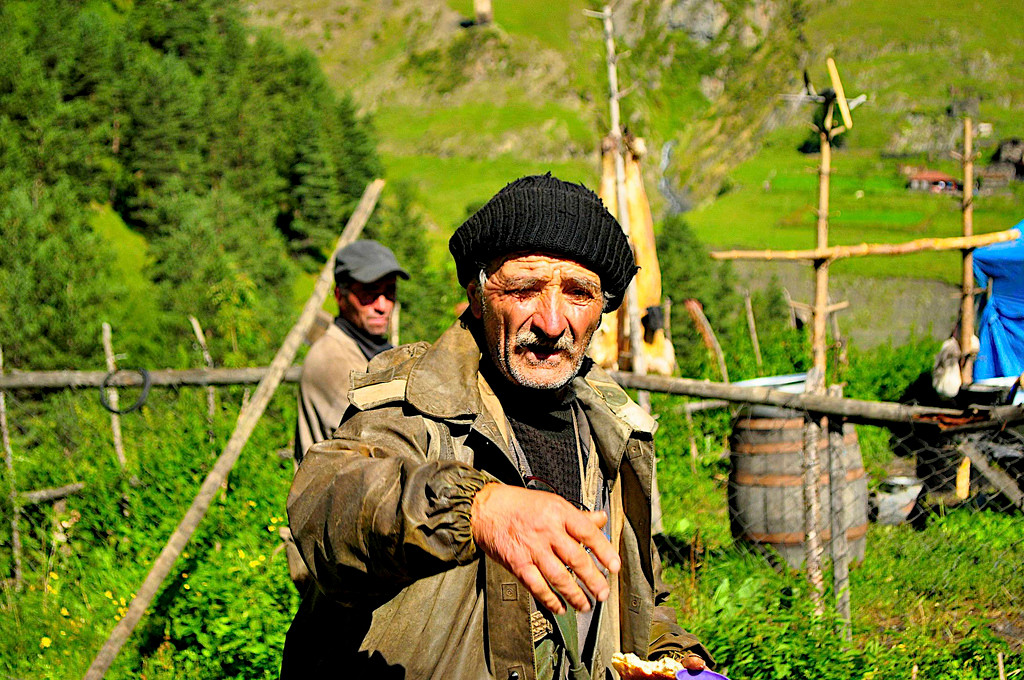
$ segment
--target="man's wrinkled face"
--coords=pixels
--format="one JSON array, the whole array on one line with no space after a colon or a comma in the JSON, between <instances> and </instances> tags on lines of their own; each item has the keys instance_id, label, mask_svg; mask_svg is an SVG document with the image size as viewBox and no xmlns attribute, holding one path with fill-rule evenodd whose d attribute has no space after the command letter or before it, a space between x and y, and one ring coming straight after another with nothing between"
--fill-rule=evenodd
<instances>
[{"instance_id":1,"label":"man's wrinkled face","mask_svg":"<svg viewBox=\"0 0 1024 680\"><path fill-rule=\"evenodd\" d=\"M482 320L486 343L495 366L513 383L536 389L557 389L568 383L577 374L593 334L599 325L604 303L600 280L597 274L578 263L552 255L529 254L510 256L491 264L481 290L479 281L470 282L467 287L473 316Z\"/></svg>"},{"instance_id":2,"label":"man's wrinkled face","mask_svg":"<svg viewBox=\"0 0 1024 680\"><path fill-rule=\"evenodd\" d=\"M389 275L370 283L351 282L345 288L335 287L335 294L340 314L349 321L369 334L377 336L386 336L396 299L396 275Z\"/></svg>"}]
</instances>

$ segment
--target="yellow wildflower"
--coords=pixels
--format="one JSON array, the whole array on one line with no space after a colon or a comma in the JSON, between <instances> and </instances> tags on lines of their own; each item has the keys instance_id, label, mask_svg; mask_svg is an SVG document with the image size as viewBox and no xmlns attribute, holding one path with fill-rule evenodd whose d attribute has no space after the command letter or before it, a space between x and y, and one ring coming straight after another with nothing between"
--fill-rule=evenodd
<instances>
[{"instance_id":1,"label":"yellow wildflower","mask_svg":"<svg viewBox=\"0 0 1024 680\"><path fill-rule=\"evenodd\" d=\"M40 648L47 648L51 646L52 642L51 638L45 636L41 638L41 639L39 644Z\"/></svg>"}]
</instances>

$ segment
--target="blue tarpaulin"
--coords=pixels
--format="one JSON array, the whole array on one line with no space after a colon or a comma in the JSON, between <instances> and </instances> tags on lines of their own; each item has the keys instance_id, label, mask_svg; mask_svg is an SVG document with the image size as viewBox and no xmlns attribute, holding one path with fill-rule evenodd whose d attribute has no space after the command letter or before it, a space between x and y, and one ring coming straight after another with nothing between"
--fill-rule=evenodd
<instances>
[{"instance_id":1,"label":"blue tarpaulin","mask_svg":"<svg viewBox=\"0 0 1024 680\"><path fill-rule=\"evenodd\" d=\"M981 314L978 331L980 348L974 367L974 378L978 380L997 377L1018 376L1024 373L1024 238L975 249L973 263L976 286L986 287L991 280L992 293ZM1024 220L1013 227L1024 232Z\"/></svg>"}]
</instances>

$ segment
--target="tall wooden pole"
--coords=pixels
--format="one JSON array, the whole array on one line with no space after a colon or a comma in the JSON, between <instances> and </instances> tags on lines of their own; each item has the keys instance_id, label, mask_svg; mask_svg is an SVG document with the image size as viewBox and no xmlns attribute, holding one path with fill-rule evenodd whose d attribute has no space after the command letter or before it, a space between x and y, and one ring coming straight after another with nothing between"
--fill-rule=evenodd
<instances>
[{"instance_id":1,"label":"tall wooden pole","mask_svg":"<svg viewBox=\"0 0 1024 680\"><path fill-rule=\"evenodd\" d=\"M296 323L289 332L271 364L269 372L260 383L252 400L240 415L238 424L224 450L205 479L192 504L170 538L128 607L128 611L111 633L84 676L84 680L101 680L155 596L208 509L217 490L232 468L279 385L286 369L292 362L318 312L333 286L333 271L334 259L333 255L325 265ZM335 252L357 238L373 209L384 185L383 180L377 179L369 184L338 242Z\"/></svg>"},{"instance_id":2,"label":"tall wooden pole","mask_svg":"<svg viewBox=\"0 0 1024 680\"><path fill-rule=\"evenodd\" d=\"M816 418L812 413L804 430L804 485L806 566L816 613L823 614L824 581L821 564L822 550L819 531L822 526L818 481L821 477L820 471L819 444L823 436L827 437L828 427L827 418ZM829 269L830 259L821 258L814 261L815 285L812 325L812 344L813 366L807 377L805 391L810 394L822 394L825 390L827 363L827 333ZM835 101L828 101L823 122L819 130L820 142L819 196L816 235L816 248L822 250L828 247L828 226L832 130Z\"/></svg>"},{"instance_id":3,"label":"tall wooden pole","mask_svg":"<svg viewBox=\"0 0 1024 680\"><path fill-rule=\"evenodd\" d=\"M961 376L963 384L970 384L973 380L973 359L971 355L975 321L974 296L973 249L964 249L962 259L963 266L962 271L960 343L962 361ZM963 184L962 217L964 238L973 236L973 155L972 122L970 118L964 118Z\"/></svg>"},{"instance_id":4,"label":"tall wooden pole","mask_svg":"<svg viewBox=\"0 0 1024 680\"><path fill-rule=\"evenodd\" d=\"M628 238L630 237L630 222L625 184L624 147L620 119L620 93L618 88L617 65L611 8L606 5L600 15L603 21L606 50L607 73L609 82L611 137L615 143L614 162L615 167L617 216L622 229ZM646 364L643 352L643 332L641 327L635 276L627 288L626 301L627 319L632 372L641 375L646 374Z\"/></svg>"},{"instance_id":5,"label":"tall wooden pole","mask_svg":"<svg viewBox=\"0 0 1024 680\"><path fill-rule=\"evenodd\" d=\"M12 508L11 520L12 544L15 589L20 591L22 587L22 549L20 531L20 519L21 509L18 496L12 450L9 433L6 410L6 396L4 391L0 390L0 435L2 439L9 493L9 498ZM2 347L0 347L0 374L3 374L3 356Z\"/></svg>"},{"instance_id":6,"label":"tall wooden pole","mask_svg":"<svg viewBox=\"0 0 1024 680\"><path fill-rule=\"evenodd\" d=\"M826 354L827 344L826 334L828 311L829 259L815 259L815 290L812 329L812 343L813 365L820 373L821 385L810 386L816 390L823 389L826 376L827 362ZM823 124L819 131L820 139L819 199L818 204L816 238L816 249L823 250L828 247L828 226L831 159L831 144L834 103L830 102L827 106Z\"/></svg>"}]
</instances>

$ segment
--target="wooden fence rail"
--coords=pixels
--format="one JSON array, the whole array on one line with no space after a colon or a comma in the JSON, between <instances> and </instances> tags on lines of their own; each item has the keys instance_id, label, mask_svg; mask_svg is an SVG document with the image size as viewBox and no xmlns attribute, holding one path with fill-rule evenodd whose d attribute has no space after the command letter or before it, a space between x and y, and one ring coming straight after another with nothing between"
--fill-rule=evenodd
<instances>
[{"instance_id":1,"label":"wooden fence rail","mask_svg":"<svg viewBox=\"0 0 1024 680\"><path fill-rule=\"evenodd\" d=\"M683 378L614 372L612 376L622 387L715 400L714 407L723 406L722 402L771 405L842 417L856 423L885 426L895 423L912 423L935 426L945 431L980 429L998 424L1007 425L1024 421L1024 407L1016 406L979 407L964 410L883 402L876 402L823 395L797 394L764 387L751 387ZM168 369L149 372L150 385L155 386L196 386L246 384L257 384L269 373L269 367L193 369ZM0 374L0 391L23 389L32 390L101 387L108 374L101 371L50 371L28 372L11 371ZM107 385L121 387L141 387L144 381L139 373L125 370L112 376ZM301 375L301 365L288 367L283 376L283 382L298 382Z\"/></svg>"},{"instance_id":2,"label":"wooden fence rail","mask_svg":"<svg viewBox=\"0 0 1024 680\"><path fill-rule=\"evenodd\" d=\"M749 387L691 379L649 375L641 376L624 372L611 372L613 379L623 387L709 399L717 399L740 403L769 405L805 411L822 415L841 417L855 423L884 426L896 423L910 423L935 427L946 432L973 430L1024 422L1024 406L973 407L963 410L885 402L876 402L817 394L791 393L764 387Z\"/></svg>"},{"instance_id":3,"label":"wooden fence rail","mask_svg":"<svg viewBox=\"0 0 1024 680\"><path fill-rule=\"evenodd\" d=\"M150 386L200 386L246 384L258 384L269 371L269 367L249 367L251 368L164 369L148 371ZM0 375L0 390L10 391L19 389L38 390L102 387L109 373L101 371L84 371L60 370L56 371L9 371ZM124 369L110 377L107 385L113 387L141 387L144 382L142 375L136 370ZM301 372L301 366L293 366L284 371L283 382L298 382Z\"/></svg>"}]
</instances>

